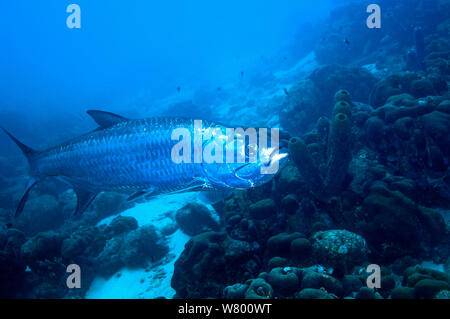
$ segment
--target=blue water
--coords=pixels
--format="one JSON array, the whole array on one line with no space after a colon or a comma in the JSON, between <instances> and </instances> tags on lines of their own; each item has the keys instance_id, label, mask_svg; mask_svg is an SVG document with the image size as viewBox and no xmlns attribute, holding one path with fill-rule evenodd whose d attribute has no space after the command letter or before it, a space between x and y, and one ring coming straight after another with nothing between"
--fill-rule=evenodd
<instances>
[{"instance_id":1,"label":"blue water","mask_svg":"<svg viewBox=\"0 0 450 319\"><path fill-rule=\"evenodd\" d=\"M70 186L52 177L40 182L31 192L20 217L12 218L31 175L26 159L15 143L0 130L0 298L144 297L217 298L400 298L448 298L450 259L450 95L449 91L450 75L450 4L444 0L308 0L190 0L132 0L73 0L81 9L81 28L68 28L66 8L72 1L51 0L39 1L0 1L0 125L33 150L43 150L98 128L86 110L110 111L132 119L173 116L212 120L231 126L281 128L284 137L291 137L289 164L263 186L235 192L228 199L206 204L191 193L126 200L128 195L101 192L82 216L73 216L77 199ZM75 263L90 275L81 289L69 290L65 285L67 264ZM365 268L370 264L381 265L384 288L366 288ZM365 10L373 1L381 6L381 28L370 29L366 23L370 13ZM440 282L414 282L419 277Z\"/></svg>"},{"instance_id":2,"label":"blue water","mask_svg":"<svg viewBox=\"0 0 450 319\"><path fill-rule=\"evenodd\" d=\"M136 1L129 5L119 1L80 1L82 29L70 29L66 27L66 2L56 1L35 2L25 1L5 1L0 4L2 49L0 54L1 86L0 104L1 110L14 112L15 116L23 116L17 124L27 126L38 120L42 123L53 123L46 128L50 135L73 125L84 111L91 108L115 109L127 114L127 106L134 97L144 94L145 100L141 102L151 106L153 99L174 95L178 86L184 91L212 89L240 79L240 72L244 71L247 78L252 76L252 69L263 63L263 59L273 59L301 33L303 24L323 18L329 13L332 1L319 1L312 4L302 1L205 1ZM19 134L25 134L34 143L37 139L36 135L24 129ZM59 126L58 119L64 119L64 126Z\"/></svg>"}]
</instances>

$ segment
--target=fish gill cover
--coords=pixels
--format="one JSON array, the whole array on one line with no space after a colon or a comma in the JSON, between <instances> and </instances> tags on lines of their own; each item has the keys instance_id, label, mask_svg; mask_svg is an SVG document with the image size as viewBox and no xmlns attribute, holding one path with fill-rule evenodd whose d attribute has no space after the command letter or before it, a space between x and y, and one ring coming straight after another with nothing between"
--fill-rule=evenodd
<instances>
[{"instance_id":1,"label":"fish gill cover","mask_svg":"<svg viewBox=\"0 0 450 319\"><path fill-rule=\"evenodd\" d=\"M85 1L17 1L0 2L0 125L5 133L0 135L0 298L163 298L294 299L448 299L450 295L450 169L450 94L448 88L450 69L450 4L449 0L305 1L284 0L278 1Z\"/></svg>"}]
</instances>

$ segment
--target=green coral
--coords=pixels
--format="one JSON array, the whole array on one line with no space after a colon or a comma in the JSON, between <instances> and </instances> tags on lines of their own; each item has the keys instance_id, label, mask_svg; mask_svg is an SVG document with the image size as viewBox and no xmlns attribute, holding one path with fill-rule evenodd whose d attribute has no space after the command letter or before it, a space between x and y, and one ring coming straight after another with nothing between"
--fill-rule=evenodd
<instances>
[{"instance_id":1,"label":"green coral","mask_svg":"<svg viewBox=\"0 0 450 319\"><path fill-rule=\"evenodd\" d=\"M257 279L251 279L246 282L249 286L249 287L245 293L245 298L248 299L268 299L272 298L273 294L273 289L271 285L267 283L264 279L260 278L255 278Z\"/></svg>"},{"instance_id":2,"label":"green coral","mask_svg":"<svg viewBox=\"0 0 450 319\"><path fill-rule=\"evenodd\" d=\"M330 266L335 268L342 269L346 272L352 267L365 260L369 251L365 240L360 236L346 230L329 230L316 232L311 238L312 243L313 255L318 262L326 266Z\"/></svg>"},{"instance_id":3,"label":"green coral","mask_svg":"<svg viewBox=\"0 0 450 319\"><path fill-rule=\"evenodd\" d=\"M333 116L334 118L337 114L342 113L346 115L347 115L348 119L352 117L351 106L348 102L344 101L339 101L335 103L333 110Z\"/></svg>"},{"instance_id":4,"label":"green coral","mask_svg":"<svg viewBox=\"0 0 450 319\"><path fill-rule=\"evenodd\" d=\"M306 136L310 141L308 146L304 140L297 137L290 138L289 147L291 156L295 164L309 189L318 199L327 200L332 196L337 194L341 189L346 177L348 169L352 156L352 112L350 103L346 101L348 98L342 97L347 95L342 92L337 92L336 97L337 101L333 110L333 118L331 125L323 118L319 119L316 128L316 133ZM327 147L322 146L326 143Z\"/></svg>"},{"instance_id":5,"label":"green coral","mask_svg":"<svg viewBox=\"0 0 450 319\"><path fill-rule=\"evenodd\" d=\"M336 297L330 294L324 290L320 289L308 288L301 290L296 296L297 299L336 299Z\"/></svg>"},{"instance_id":6,"label":"green coral","mask_svg":"<svg viewBox=\"0 0 450 319\"><path fill-rule=\"evenodd\" d=\"M334 99L335 103L340 101L344 101L350 104L352 103L352 99L350 93L346 90L342 90L344 89L337 91L334 97Z\"/></svg>"},{"instance_id":7,"label":"green coral","mask_svg":"<svg viewBox=\"0 0 450 319\"><path fill-rule=\"evenodd\" d=\"M328 195L335 195L341 188L347 173L348 168L352 157L351 150L352 145L351 120L345 113L337 113L331 125L331 130L329 140L329 155L328 168L325 183L325 193Z\"/></svg>"},{"instance_id":8,"label":"green coral","mask_svg":"<svg viewBox=\"0 0 450 319\"><path fill-rule=\"evenodd\" d=\"M285 296L289 295L295 292L299 289L300 282L298 277L295 271L290 267L278 267L271 270L267 276L267 281L274 289L278 294Z\"/></svg>"},{"instance_id":9,"label":"green coral","mask_svg":"<svg viewBox=\"0 0 450 319\"><path fill-rule=\"evenodd\" d=\"M296 165L301 174L303 178L310 188L311 192L316 195L320 194L322 192L323 182L319 170L315 164L307 147L303 140L297 137L292 137L289 142L289 149L292 159Z\"/></svg>"}]
</instances>

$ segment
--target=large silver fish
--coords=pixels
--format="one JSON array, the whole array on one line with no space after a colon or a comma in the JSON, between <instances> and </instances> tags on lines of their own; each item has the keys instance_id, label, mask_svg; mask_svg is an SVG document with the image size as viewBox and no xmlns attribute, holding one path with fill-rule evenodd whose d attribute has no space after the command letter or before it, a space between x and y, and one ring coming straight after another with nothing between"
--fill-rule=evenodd
<instances>
[{"instance_id":1,"label":"large silver fish","mask_svg":"<svg viewBox=\"0 0 450 319\"><path fill-rule=\"evenodd\" d=\"M22 212L30 191L41 179L48 177L56 177L72 185L77 197L77 206L75 214L83 213L100 191L113 191L129 193L131 200L145 194L156 195L166 193L194 191L207 191L211 193L226 191L238 188L249 188L263 184L273 178L273 174L261 174L261 168L276 160L281 168L287 161L286 148L277 147L276 152L271 150L269 163L258 158L256 161L243 163L174 163L172 149L178 141L174 140L172 134L176 128L183 128L193 133L195 128L194 119L176 118L155 118L131 120L112 113L92 110L87 112L99 124L99 128L82 136L43 151L36 151L23 144L8 132L4 130L20 148L28 159L31 170L31 178L17 208L15 217ZM204 127L224 127L218 124L203 120ZM285 145L285 136L281 136L280 146Z\"/></svg>"}]
</instances>

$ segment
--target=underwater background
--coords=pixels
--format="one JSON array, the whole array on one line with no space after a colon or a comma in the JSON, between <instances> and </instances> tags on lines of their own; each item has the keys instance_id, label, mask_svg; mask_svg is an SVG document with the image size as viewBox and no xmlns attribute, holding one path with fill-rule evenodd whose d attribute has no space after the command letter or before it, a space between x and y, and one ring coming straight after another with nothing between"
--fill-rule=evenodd
<instances>
[{"instance_id":1,"label":"underwater background","mask_svg":"<svg viewBox=\"0 0 450 319\"><path fill-rule=\"evenodd\" d=\"M75 191L54 179L47 179L33 189L20 217L13 216L30 176L25 157L5 133L0 135L0 298L228 298L373 299L450 298L450 167L450 94L448 88L450 69L450 0L305 1L301 0L194 1L75 1L81 9L81 29L69 29L66 24L68 2L52 0L33 2L21 0L0 2L0 124L26 145L41 150L97 128L85 110L100 109L132 118L176 116L213 120L230 126L279 127L290 135L290 162L268 184L248 190L236 190L230 197L212 205L201 202L195 193L162 195L146 201L129 202L125 194L102 192L82 216L72 216L76 206ZM377 3L381 9L381 28L367 28L367 5ZM66 283L69 264L79 264L81 271L81 288L69 289ZM373 264L381 266L381 288L367 288L367 266Z\"/></svg>"}]
</instances>

